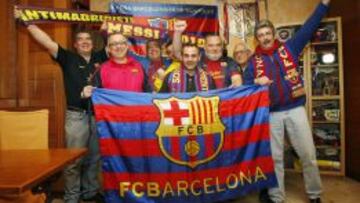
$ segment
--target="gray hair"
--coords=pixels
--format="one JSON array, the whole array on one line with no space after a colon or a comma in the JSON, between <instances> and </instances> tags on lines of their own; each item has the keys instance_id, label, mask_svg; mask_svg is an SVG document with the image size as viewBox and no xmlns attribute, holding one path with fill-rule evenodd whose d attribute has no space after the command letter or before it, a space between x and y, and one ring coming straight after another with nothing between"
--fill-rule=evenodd
<instances>
[{"instance_id":1,"label":"gray hair","mask_svg":"<svg viewBox=\"0 0 360 203\"><path fill-rule=\"evenodd\" d=\"M264 19L265 20L260 20L260 21L256 23L254 31L255 38L257 38L257 31L262 28L265 28L266 27L271 29L273 33L274 36L275 34L275 28L273 24L270 20Z\"/></svg>"}]
</instances>

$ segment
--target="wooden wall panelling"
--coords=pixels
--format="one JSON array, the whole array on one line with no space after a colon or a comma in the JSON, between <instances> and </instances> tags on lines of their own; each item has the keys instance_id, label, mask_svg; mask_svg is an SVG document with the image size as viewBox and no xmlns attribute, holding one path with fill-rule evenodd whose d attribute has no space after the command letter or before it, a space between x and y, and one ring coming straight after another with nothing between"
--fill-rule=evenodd
<instances>
[{"instance_id":1,"label":"wooden wall panelling","mask_svg":"<svg viewBox=\"0 0 360 203\"><path fill-rule=\"evenodd\" d=\"M51 148L64 146L64 122L65 102L64 89L62 77L62 73L59 66L51 58L47 51L42 47L31 37L26 29L19 24L17 32L18 32L18 67L19 69L17 77L19 78L18 86L19 108L39 109L44 108L49 109L50 113L49 126L49 145ZM71 25L58 23L56 24L49 24L39 25L49 36L64 47L67 47L69 42L70 30ZM66 8L70 7L70 0L62 1L50 0L52 1L20 0L19 4L24 5L45 7L58 8Z\"/></svg>"},{"instance_id":2,"label":"wooden wall panelling","mask_svg":"<svg viewBox=\"0 0 360 203\"><path fill-rule=\"evenodd\" d=\"M341 16L342 18L343 43L344 73L345 99L346 121L346 133L347 137L346 142L346 175L360 181L360 152L359 148L360 144L360 129L359 125L360 121L360 109L358 106L360 102L360 82L359 78L360 74L360 64L358 48L360 45L360 5L360 1L356 0L348 0L345 2L338 0L332 0L329 14L332 16Z\"/></svg>"},{"instance_id":3,"label":"wooden wall panelling","mask_svg":"<svg viewBox=\"0 0 360 203\"><path fill-rule=\"evenodd\" d=\"M0 43L2 47L0 51L0 109L15 107L16 105L16 99L17 95L16 86L16 42L15 27L15 23L13 19L13 11L12 9L15 2L13 1L8 0L4 1L0 1L0 25L2 32L0 36Z\"/></svg>"}]
</instances>

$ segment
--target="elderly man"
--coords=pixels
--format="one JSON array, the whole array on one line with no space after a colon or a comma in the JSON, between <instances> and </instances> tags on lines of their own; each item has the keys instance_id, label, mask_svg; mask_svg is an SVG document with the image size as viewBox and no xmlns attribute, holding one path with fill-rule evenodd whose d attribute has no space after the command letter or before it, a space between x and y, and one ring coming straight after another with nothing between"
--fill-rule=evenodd
<instances>
[{"instance_id":1,"label":"elderly man","mask_svg":"<svg viewBox=\"0 0 360 203\"><path fill-rule=\"evenodd\" d=\"M304 106L306 100L303 82L298 70L298 58L303 49L310 39L317 28L322 18L325 16L330 0L321 0L321 2L315 11L293 38L282 44L275 37L275 30L273 24L267 20L260 21L255 27L255 36L259 44L253 57L252 57L244 74L244 79L246 84L250 84L269 85L270 95L270 114L271 140L271 148L273 159L275 163L275 171L279 186L275 188L271 188L268 193L272 202L281 202L285 201L284 177L284 162L283 158L284 138L284 130L288 133L290 141L301 160L302 164L306 192L311 202L321 202L320 198L321 190L321 182L317 164L314 144L310 127Z\"/></svg>"},{"instance_id":2,"label":"elderly man","mask_svg":"<svg viewBox=\"0 0 360 203\"><path fill-rule=\"evenodd\" d=\"M239 72L243 73L245 70L247 66L248 60L249 60L251 55L251 51L248 47L246 43L242 41L241 41L235 45L233 52L233 57L236 62L237 62L239 70Z\"/></svg>"}]
</instances>

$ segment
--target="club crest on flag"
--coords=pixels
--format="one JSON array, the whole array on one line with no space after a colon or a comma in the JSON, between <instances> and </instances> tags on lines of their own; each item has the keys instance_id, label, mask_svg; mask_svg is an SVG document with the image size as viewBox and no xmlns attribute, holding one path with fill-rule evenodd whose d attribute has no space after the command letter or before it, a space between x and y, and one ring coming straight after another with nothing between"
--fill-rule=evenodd
<instances>
[{"instance_id":1,"label":"club crest on flag","mask_svg":"<svg viewBox=\"0 0 360 203\"><path fill-rule=\"evenodd\" d=\"M210 161L216 157L222 149L224 138L225 127L220 118L218 108L220 100L218 96L210 97L201 97L197 96L190 99L181 99L174 97L166 99L155 99L153 101L159 110L161 117L159 125L156 131L158 138L160 147L162 152L166 158L175 163L193 168L199 165Z\"/></svg>"}]
</instances>

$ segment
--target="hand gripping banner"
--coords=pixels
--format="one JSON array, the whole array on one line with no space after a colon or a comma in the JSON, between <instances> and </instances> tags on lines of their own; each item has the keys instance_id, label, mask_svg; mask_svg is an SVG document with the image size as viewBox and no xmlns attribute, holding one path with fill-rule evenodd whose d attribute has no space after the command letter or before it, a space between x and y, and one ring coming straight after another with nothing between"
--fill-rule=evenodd
<instances>
[{"instance_id":1,"label":"hand gripping banner","mask_svg":"<svg viewBox=\"0 0 360 203\"><path fill-rule=\"evenodd\" d=\"M104 188L107 202L146 202L179 203L213 202L239 197L252 191L275 186L276 180L270 149L269 134L269 101L267 87L253 86L244 86L236 89L225 89L199 93L165 94L135 93L102 89L96 89L92 97L94 104L102 161Z\"/></svg>"}]
</instances>

